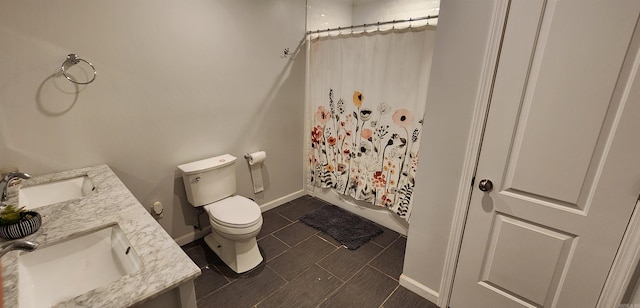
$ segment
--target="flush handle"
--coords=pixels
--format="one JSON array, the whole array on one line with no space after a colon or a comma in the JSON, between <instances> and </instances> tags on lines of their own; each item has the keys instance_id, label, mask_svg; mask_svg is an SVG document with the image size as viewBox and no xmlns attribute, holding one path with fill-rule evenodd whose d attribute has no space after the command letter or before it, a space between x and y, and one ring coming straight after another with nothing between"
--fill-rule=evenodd
<instances>
[{"instance_id":1,"label":"flush handle","mask_svg":"<svg viewBox=\"0 0 640 308\"><path fill-rule=\"evenodd\" d=\"M493 183L489 180L488 179L484 179L480 181L478 186L480 190L484 192L488 192L492 191L493 187Z\"/></svg>"}]
</instances>

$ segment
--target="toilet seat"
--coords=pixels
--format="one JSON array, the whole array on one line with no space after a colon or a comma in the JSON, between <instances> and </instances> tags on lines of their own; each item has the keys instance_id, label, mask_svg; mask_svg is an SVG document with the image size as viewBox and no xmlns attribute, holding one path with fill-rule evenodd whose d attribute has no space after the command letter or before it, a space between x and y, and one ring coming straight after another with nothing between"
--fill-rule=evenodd
<instances>
[{"instance_id":1,"label":"toilet seat","mask_svg":"<svg viewBox=\"0 0 640 308\"><path fill-rule=\"evenodd\" d=\"M261 214L260 207L253 201L247 198L240 196L232 196L207 205L203 208L208 212L210 219L223 226L234 228L247 228L261 222Z\"/></svg>"}]
</instances>

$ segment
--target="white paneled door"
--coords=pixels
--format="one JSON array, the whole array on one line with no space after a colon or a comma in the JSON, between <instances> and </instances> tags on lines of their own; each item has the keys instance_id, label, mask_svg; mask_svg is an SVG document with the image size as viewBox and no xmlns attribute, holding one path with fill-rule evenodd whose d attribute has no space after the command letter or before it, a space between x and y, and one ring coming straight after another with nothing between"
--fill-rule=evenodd
<instances>
[{"instance_id":1,"label":"white paneled door","mask_svg":"<svg viewBox=\"0 0 640 308\"><path fill-rule=\"evenodd\" d=\"M640 192L640 55L639 1L563 0L511 0L509 7L501 51L472 195L450 303L451 308L482 307L595 307Z\"/></svg>"}]
</instances>

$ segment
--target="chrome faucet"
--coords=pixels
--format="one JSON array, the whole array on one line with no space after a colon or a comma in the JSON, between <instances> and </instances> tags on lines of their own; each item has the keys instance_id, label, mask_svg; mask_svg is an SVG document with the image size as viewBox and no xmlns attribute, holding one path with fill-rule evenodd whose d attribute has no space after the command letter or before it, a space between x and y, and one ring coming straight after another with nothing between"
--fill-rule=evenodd
<instances>
[{"instance_id":1,"label":"chrome faucet","mask_svg":"<svg viewBox=\"0 0 640 308\"><path fill-rule=\"evenodd\" d=\"M6 174L5 174L3 178L0 180L0 190L2 193L0 201L6 201L7 197L7 188L12 181L19 178L24 179L28 179L32 177L29 174L20 172L11 172Z\"/></svg>"},{"instance_id":2,"label":"chrome faucet","mask_svg":"<svg viewBox=\"0 0 640 308\"><path fill-rule=\"evenodd\" d=\"M32 241L22 240L17 240L5 244L0 247L0 258L10 251L16 250L18 249L26 251L31 251L35 250L38 246L38 243Z\"/></svg>"}]
</instances>

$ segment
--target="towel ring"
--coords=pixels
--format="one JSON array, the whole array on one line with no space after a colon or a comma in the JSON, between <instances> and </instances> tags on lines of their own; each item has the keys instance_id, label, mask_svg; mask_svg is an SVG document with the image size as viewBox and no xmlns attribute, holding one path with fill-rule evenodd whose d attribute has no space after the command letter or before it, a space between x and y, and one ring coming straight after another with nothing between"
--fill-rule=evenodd
<instances>
[{"instance_id":1,"label":"towel ring","mask_svg":"<svg viewBox=\"0 0 640 308\"><path fill-rule=\"evenodd\" d=\"M89 62L85 60L80 58L77 54L69 54L66 59L62 64L60 69L62 73L65 78L73 83L78 84L85 85L90 83L94 81L96 77L97 73L97 72L94 66ZM89 65L92 69L93 71L93 76L89 81L85 82L80 82L75 80L65 73L65 65L69 63L70 65L74 65L80 63L80 62L84 62Z\"/></svg>"}]
</instances>

